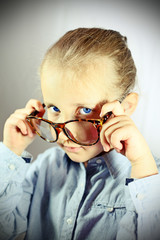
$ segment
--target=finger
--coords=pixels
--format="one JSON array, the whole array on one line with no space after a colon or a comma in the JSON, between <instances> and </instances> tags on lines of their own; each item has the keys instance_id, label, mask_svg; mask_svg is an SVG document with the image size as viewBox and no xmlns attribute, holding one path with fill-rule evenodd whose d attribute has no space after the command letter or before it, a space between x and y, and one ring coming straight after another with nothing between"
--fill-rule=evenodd
<instances>
[{"instance_id":1,"label":"finger","mask_svg":"<svg viewBox=\"0 0 160 240\"><path fill-rule=\"evenodd\" d=\"M109 134L105 132L104 136L103 138L102 136L103 140L101 140L101 142L103 146L103 147L106 152L113 148L119 151L120 152L123 148L122 140L118 134L120 132L121 128L116 129L118 128L116 128L112 133L113 134Z\"/></svg>"},{"instance_id":2,"label":"finger","mask_svg":"<svg viewBox=\"0 0 160 240\"><path fill-rule=\"evenodd\" d=\"M105 134L105 135L107 139L107 140L112 147L119 150L122 150L123 146L121 142L123 140L120 138L118 138L117 133L121 128L122 130L122 127L118 128L116 128L110 133L112 134L106 133Z\"/></svg>"},{"instance_id":3,"label":"finger","mask_svg":"<svg viewBox=\"0 0 160 240\"><path fill-rule=\"evenodd\" d=\"M16 114L18 118L18 115L22 115L23 113L25 119L29 114L31 114L33 110L32 108L24 108L22 109L18 109L14 112L15 116Z\"/></svg>"},{"instance_id":4,"label":"finger","mask_svg":"<svg viewBox=\"0 0 160 240\"><path fill-rule=\"evenodd\" d=\"M31 108L36 110L40 112L44 110L44 108L41 102L35 99L31 99L31 101L30 99L26 105L26 108Z\"/></svg>"},{"instance_id":5,"label":"finger","mask_svg":"<svg viewBox=\"0 0 160 240\"><path fill-rule=\"evenodd\" d=\"M101 132L100 132L100 140L103 147L104 151L108 152L110 150L110 146L109 142L108 142L106 137L103 131L103 133Z\"/></svg>"},{"instance_id":6,"label":"finger","mask_svg":"<svg viewBox=\"0 0 160 240\"><path fill-rule=\"evenodd\" d=\"M110 143L116 150L121 151L122 151L123 147L124 147L122 143L122 142L126 142L128 140L129 136L127 131L128 127L121 127L117 129L116 128L113 132L110 137Z\"/></svg>"},{"instance_id":7,"label":"finger","mask_svg":"<svg viewBox=\"0 0 160 240\"><path fill-rule=\"evenodd\" d=\"M114 125L118 126L118 124L120 124L119 126L124 125L132 121L127 115L122 115L124 116L113 117L109 118L103 125L101 131L103 135L104 130L105 131L112 126L116 126Z\"/></svg>"},{"instance_id":8,"label":"finger","mask_svg":"<svg viewBox=\"0 0 160 240\"><path fill-rule=\"evenodd\" d=\"M16 128L17 130L19 129L23 135L28 135L32 137L33 135L33 129L31 129L26 120L27 113L22 112L18 112L13 114L12 114L8 120L7 124L13 128Z\"/></svg>"},{"instance_id":9,"label":"finger","mask_svg":"<svg viewBox=\"0 0 160 240\"><path fill-rule=\"evenodd\" d=\"M104 104L101 110L101 115L100 113L101 118L103 116L108 112L112 112L114 116L117 116L124 115L124 110L122 106L119 101L115 101L113 102Z\"/></svg>"},{"instance_id":10,"label":"finger","mask_svg":"<svg viewBox=\"0 0 160 240\"><path fill-rule=\"evenodd\" d=\"M103 123L102 129L100 133L100 137L101 141L102 144L105 149L108 149L108 146L113 147L112 144L111 137L114 131L117 129L128 125L131 124L131 120L127 118L129 117L127 116L117 116L119 117L110 118L104 125ZM120 142L117 146L117 148L121 148L122 146Z\"/></svg>"},{"instance_id":11,"label":"finger","mask_svg":"<svg viewBox=\"0 0 160 240\"><path fill-rule=\"evenodd\" d=\"M6 124L8 125L10 129L15 129L17 132L17 130L21 132L23 135L27 135L28 134L28 130L27 125L24 120L18 118L14 116L10 118Z\"/></svg>"},{"instance_id":12,"label":"finger","mask_svg":"<svg viewBox=\"0 0 160 240\"><path fill-rule=\"evenodd\" d=\"M133 142L132 138L133 140L133 133L135 133L136 127L135 129L135 125L130 122L128 122L128 123L124 125L126 126L122 126L118 128L114 131L113 132L110 139L110 142L114 148L120 152L122 152L122 149L124 153L125 152L127 148L128 148L131 143L132 140L132 147L135 143L135 139Z\"/></svg>"}]
</instances>

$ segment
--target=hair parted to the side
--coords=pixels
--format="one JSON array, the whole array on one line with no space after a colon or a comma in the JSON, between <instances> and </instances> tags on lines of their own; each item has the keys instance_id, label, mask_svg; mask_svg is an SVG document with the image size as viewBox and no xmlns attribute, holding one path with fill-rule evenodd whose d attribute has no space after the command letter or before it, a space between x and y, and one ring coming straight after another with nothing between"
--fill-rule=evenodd
<instances>
[{"instance_id":1,"label":"hair parted to the side","mask_svg":"<svg viewBox=\"0 0 160 240\"><path fill-rule=\"evenodd\" d=\"M113 30L109 30L98 28L79 28L68 32L57 41L47 52L41 65L41 73L43 70L43 68L46 63L55 63L60 65L64 68L68 67L74 67L82 65L85 63L95 61L93 60L102 57L108 58L112 60L117 74L117 80L114 84L121 89L121 95L122 99L125 96L134 88L136 79L136 68L130 51L127 45L127 38L123 36L118 32Z\"/></svg>"}]
</instances>

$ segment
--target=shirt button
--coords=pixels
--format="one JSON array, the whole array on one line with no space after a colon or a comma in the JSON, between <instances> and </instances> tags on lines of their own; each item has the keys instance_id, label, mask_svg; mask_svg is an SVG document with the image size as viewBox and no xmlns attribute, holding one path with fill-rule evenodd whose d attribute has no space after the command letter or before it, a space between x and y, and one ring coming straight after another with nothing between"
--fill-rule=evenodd
<instances>
[{"instance_id":1,"label":"shirt button","mask_svg":"<svg viewBox=\"0 0 160 240\"><path fill-rule=\"evenodd\" d=\"M111 213L112 211L113 213L114 208L113 207L109 207L108 206L107 211Z\"/></svg>"},{"instance_id":2,"label":"shirt button","mask_svg":"<svg viewBox=\"0 0 160 240\"><path fill-rule=\"evenodd\" d=\"M15 171L15 165L11 164L9 165L9 169L13 171L14 169Z\"/></svg>"},{"instance_id":3,"label":"shirt button","mask_svg":"<svg viewBox=\"0 0 160 240\"><path fill-rule=\"evenodd\" d=\"M143 200L144 199L144 195L140 193L139 192L136 196L137 199L139 200Z\"/></svg>"},{"instance_id":4,"label":"shirt button","mask_svg":"<svg viewBox=\"0 0 160 240\"><path fill-rule=\"evenodd\" d=\"M99 164L103 161L100 159L99 159L95 161L97 162L95 163Z\"/></svg>"},{"instance_id":5,"label":"shirt button","mask_svg":"<svg viewBox=\"0 0 160 240\"><path fill-rule=\"evenodd\" d=\"M69 226L72 222L72 219L70 218L69 219L68 217L67 222Z\"/></svg>"}]
</instances>

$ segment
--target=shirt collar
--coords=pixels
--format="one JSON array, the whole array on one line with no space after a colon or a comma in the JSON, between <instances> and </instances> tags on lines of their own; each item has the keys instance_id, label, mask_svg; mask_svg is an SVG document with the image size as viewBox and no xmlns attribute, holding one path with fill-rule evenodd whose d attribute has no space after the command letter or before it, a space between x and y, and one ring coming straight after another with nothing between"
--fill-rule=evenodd
<instances>
[{"instance_id":1,"label":"shirt collar","mask_svg":"<svg viewBox=\"0 0 160 240\"><path fill-rule=\"evenodd\" d=\"M130 162L125 156L121 154L116 152L115 150L111 150L110 152L104 154L103 156L105 160L107 167L110 173L113 177L114 178L118 177L120 175L125 173L125 171L127 171L131 166Z\"/></svg>"},{"instance_id":2,"label":"shirt collar","mask_svg":"<svg viewBox=\"0 0 160 240\"><path fill-rule=\"evenodd\" d=\"M119 176L129 170L129 169L131 165L129 161L125 156L121 154L116 152L115 150L110 150L112 151L108 152L89 160L88 163L92 165L96 163L100 160L105 163L111 176L114 178L118 177Z\"/></svg>"}]
</instances>

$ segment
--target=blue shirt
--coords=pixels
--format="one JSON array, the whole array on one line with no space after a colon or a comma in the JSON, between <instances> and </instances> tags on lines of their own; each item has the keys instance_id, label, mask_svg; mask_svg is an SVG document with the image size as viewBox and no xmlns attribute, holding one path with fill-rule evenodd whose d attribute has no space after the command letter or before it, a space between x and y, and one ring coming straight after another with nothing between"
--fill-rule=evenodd
<instances>
[{"instance_id":1,"label":"blue shirt","mask_svg":"<svg viewBox=\"0 0 160 240\"><path fill-rule=\"evenodd\" d=\"M88 162L87 168L84 167L83 163L78 163L71 161L65 153L60 148L56 147L49 149L39 156L36 161L30 163L26 163L23 158L16 155L0 142L0 240L7 239L13 239L21 233L26 232L25 239L34 240L97 240L111 240L154 239L159 239L160 229L160 174L133 181L126 186L124 181L130 177L131 166L129 161L122 155L115 152L114 150L99 157L95 157ZM157 160L158 167L160 162Z\"/></svg>"}]
</instances>

